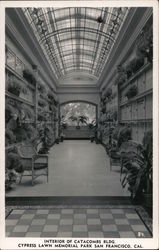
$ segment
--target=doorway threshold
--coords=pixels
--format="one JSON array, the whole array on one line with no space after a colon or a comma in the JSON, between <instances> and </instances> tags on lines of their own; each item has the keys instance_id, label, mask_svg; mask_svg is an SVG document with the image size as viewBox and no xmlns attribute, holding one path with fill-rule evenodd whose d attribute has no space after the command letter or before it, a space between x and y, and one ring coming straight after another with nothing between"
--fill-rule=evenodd
<instances>
[{"instance_id":1,"label":"doorway threshold","mask_svg":"<svg viewBox=\"0 0 159 250\"><path fill-rule=\"evenodd\" d=\"M23 205L21 206L28 205L32 206L43 205L130 205L131 203L130 197L128 196L123 197L117 196L70 196L53 196L45 197L47 196L39 197L32 197L27 196L23 197L6 197L6 205L12 206L13 205Z\"/></svg>"}]
</instances>

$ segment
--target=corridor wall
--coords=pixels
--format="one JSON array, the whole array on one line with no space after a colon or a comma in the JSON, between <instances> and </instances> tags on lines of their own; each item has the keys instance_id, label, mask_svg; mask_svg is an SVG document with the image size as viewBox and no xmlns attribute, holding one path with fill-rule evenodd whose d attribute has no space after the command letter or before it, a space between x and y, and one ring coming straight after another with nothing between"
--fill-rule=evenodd
<instances>
[{"instance_id":1,"label":"corridor wall","mask_svg":"<svg viewBox=\"0 0 159 250\"><path fill-rule=\"evenodd\" d=\"M107 144L109 140L109 133L105 132L110 130L111 126L116 126L122 128L130 126L132 131L132 139L140 143L141 144L145 133L152 130L152 118L153 109L152 111L153 98L152 100L153 92L153 73L152 69L153 65L153 34L152 29L153 25L152 16L152 8L142 8L137 10L132 9L133 13L131 22L130 22L128 27L131 33L126 39L128 33L124 33L119 43L116 44L116 50L114 51L108 66L111 70L104 71L100 90L101 96L101 116L100 114L102 126L101 129L103 135L102 139L103 143ZM113 104L118 115L114 118L112 110ZM109 98L106 94L109 93ZM108 125L106 129L107 122Z\"/></svg>"},{"instance_id":2,"label":"corridor wall","mask_svg":"<svg viewBox=\"0 0 159 250\"><path fill-rule=\"evenodd\" d=\"M50 69L48 63L44 63L44 55L38 50L39 46L38 42L31 36L32 32L23 22L23 17L20 18L21 13L21 9L6 8L6 24L5 47L5 70L6 74L5 78L6 116L6 146L25 140L29 137L30 138L35 136L39 126L43 125L43 127L47 126L51 132L52 138L52 143L54 142L58 134L58 128L57 124L58 118L58 100L56 92L56 87L53 76L50 75Z\"/></svg>"},{"instance_id":3,"label":"corridor wall","mask_svg":"<svg viewBox=\"0 0 159 250\"><path fill-rule=\"evenodd\" d=\"M58 88L57 91L59 99L59 103L61 104L65 102L74 101L84 101L93 103L97 105L99 105L100 101L99 90L98 88L84 87L70 87L64 88Z\"/></svg>"}]
</instances>

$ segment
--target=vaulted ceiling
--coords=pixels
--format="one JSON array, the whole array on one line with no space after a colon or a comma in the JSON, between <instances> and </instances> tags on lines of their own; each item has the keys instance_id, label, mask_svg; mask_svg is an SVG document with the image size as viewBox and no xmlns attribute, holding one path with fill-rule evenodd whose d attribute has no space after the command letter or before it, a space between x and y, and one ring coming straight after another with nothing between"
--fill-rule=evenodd
<instances>
[{"instance_id":1,"label":"vaulted ceiling","mask_svg":"<svg viewBox=\"0 0 159 250\"><path fill-rule=\"evenodd\" d=\"M50 65L58 83L66 85L72 81L74 84L79 81L87 84L96 85L101 75L116 41L129 10L128 8L89 8L78 7L74 8L24 8L23 11L29 24L31 27Z\"/></svg>"}]
</instances>

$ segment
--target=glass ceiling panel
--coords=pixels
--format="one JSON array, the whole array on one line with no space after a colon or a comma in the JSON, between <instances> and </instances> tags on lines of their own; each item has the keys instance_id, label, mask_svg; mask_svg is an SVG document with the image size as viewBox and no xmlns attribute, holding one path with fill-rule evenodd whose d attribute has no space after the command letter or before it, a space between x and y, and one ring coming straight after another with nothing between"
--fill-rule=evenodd
<instances>
[{"instance_id":1,"label":"glass ceiling panel","mask_svg":"<svg viewBox=\"0 0 159 250\"><path fill-rule=\"evenodd\" d=\"M68 72L76 71L87 72L98 79L100 76L118 36L129 10L129 8L84 8L77 7L73 8L24 8L23 11L48 61L57 79L58 80L63 79Z\"/></svg>"}]
</instances>

